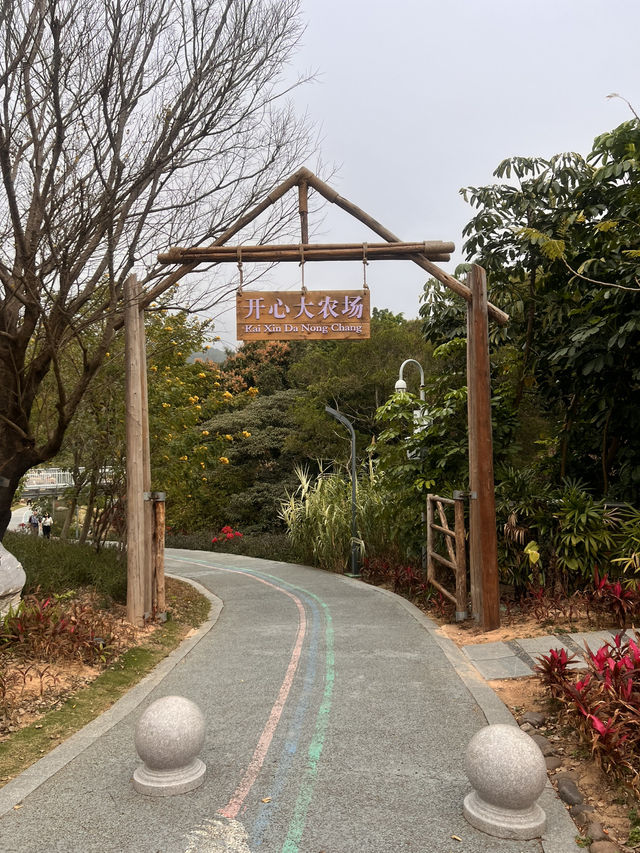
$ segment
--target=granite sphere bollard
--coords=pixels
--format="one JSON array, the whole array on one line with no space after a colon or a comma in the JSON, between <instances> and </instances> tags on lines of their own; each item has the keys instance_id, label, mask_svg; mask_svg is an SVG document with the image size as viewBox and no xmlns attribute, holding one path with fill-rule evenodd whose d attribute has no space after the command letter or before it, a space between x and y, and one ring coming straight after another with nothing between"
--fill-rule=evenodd
<instances>
[{"instance_id":1,"label":"granite sphere bollard","mask_svg":"<svg viewBox=\"0 0 640 853\"><path fill-rule=\"evenodd\" d=\"M465 770L474 790L465 797L463 810L465 818L473 826L490 835L503 838L526 840L541 836L546 828L546 815L536 801L544 789L547 780L546 765L541 750L529 735L514 726L503 724L495 724L483 728L471 738L465 756Z\"/></svg>"},{"instance_id":2,"label":"granite sphere bollard","mask_svg":"<svg viewBox=\"0 0 640 853\"><path fill-rule=\"evenodd\" d=\"M189 699L178 696L168 696L156 700L145 710L137 724L135 734L135 747L144 765L136 769L133 776L134 789L143 794L153 796L170 796L194 790L204 781L206 766L197 756L204 744L205 724L201 710Z\"/></svg>"}]
</instances>

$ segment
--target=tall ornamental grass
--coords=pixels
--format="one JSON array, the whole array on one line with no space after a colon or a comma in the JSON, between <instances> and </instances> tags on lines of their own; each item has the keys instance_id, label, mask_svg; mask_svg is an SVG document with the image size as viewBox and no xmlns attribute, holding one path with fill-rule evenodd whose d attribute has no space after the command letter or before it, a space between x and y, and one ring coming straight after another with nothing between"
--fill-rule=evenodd
<instances>
[{"instance_id":1,"label":"tall ornamental grass","mask_svg":"<svg viewBox=\"0 0 640 853\"><path fill-rule=\"evenodd\" d=\"M296 473L300 484L296 492L283 502L280 514L286 525L292 544L302 561L335 572L344 572L349 565L352 543L352 492L350 475L322 472L313 480L306 469L297 468ZM385 539L380 522L384 501L372 469L357 481L356 502L356 514L358 534L355 540L362 558L379 550Z\"/></svg>"}]
</instances>

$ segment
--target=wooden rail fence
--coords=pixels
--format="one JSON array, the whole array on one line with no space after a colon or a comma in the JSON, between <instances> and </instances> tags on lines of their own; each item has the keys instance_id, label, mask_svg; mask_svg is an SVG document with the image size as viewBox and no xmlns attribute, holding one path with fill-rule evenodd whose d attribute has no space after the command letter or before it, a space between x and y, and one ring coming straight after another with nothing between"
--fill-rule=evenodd
<instances>
[{"instance_id":1,"label":"wooden rail fence","mask_svg":"<svg viewBox=\"0 0 640 853\"><path fill-rule=\"evenodd\" d=\"M467 587L466 542L463 498L448 499L437 495L429 494L427 498L427 517L426 521L427 545L427 580L456 605L456 621L464 621L467 617ZM436 567L437 563L453 571L455 579L455 595L436 580ZM442 534L447 549L448 557L443 556L434 549L435 532ZM454 530L450 528L445 509L448 505L454 508ZM436 511L440 523L435 522Z\"/></svg>"}]
</instances>

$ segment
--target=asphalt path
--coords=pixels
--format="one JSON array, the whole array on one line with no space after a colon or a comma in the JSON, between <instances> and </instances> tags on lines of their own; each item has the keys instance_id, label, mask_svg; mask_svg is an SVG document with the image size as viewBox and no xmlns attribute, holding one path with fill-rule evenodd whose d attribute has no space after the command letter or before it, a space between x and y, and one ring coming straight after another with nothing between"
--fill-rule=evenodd
<instances>
[{"instance_id":1,"label":"asphalt path","mask_svg":"<svg viewBox=\"0 0 640 853\"><path fill-rule=\"evenodd\" d=\"M470 788L463 769L463 755L469 739L481 726L511 717L451 643L438 637L431 622L403 599L359 582L307 567L205 552L167 551L167 570L194 580L216 595L223 604L215 623L202 629L173 668L156 681L109 723L76 736L73 756L63 750L38 769L0 790L0 852L57 851L163 853L428 853L563 853L579 849L572 842L575 829L549 788L542 797L550 826L545 840L509 841L492 838L472 828L462 816L462 800ZM204 784L194 792L170 798L143 797L133 789L130 777L140 762L133 747L135 724L146 707L159 696L178 694L194 700L206 715L207 735L201 757L208 767Z\"/></svg>"},{"instance_id":2,"label":"asphalt path","mask_svg":"<svg viewBox=\"0 0 640 853\"><path fill-rule=\"evenodd\" d=\"M21 524L27 524L31 513L30 507L20 507L17 509L12 511L11 518L8 527L9 530L17 531Z\"/></svg>"}]
</instances>

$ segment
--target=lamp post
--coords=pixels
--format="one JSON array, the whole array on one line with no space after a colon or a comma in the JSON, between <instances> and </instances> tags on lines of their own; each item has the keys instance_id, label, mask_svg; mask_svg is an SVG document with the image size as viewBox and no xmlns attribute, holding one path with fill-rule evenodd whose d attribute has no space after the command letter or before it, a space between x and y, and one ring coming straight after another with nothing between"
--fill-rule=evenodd
<instances>
[{"instance_id":1,"label":"lamp post","mask_svg":"<svg viewBox=\"0 0 640 853\"><path fill-rule=\"evenodd\" d=\"M352 512L351 535L351 571L348 576L360 578L359 553L357 541L357 528L356 475L356 440L355 431L350 421L342 414L329 406L325 406L325 411L335 418L349 430L351 438L351 469L352 491Z\"/></svg>"},{"instance_id":2,"label":"lamp post","mask_svg":"<svg viewBox=\"0 0 640 853\"><path fill-rule=\"evenodd\" d=\"M403 374L405 366L410 363L414 364L420 369L420 381L419 394L421 402L425 400L425 390L424 388L425 384L424 371L422 365L416 360L411 358L404 360L400 367L399 377L395 384L395 390L399 392L407 390L407 385L403 378Z\"/></svg>"},{"instance_id":3,"label":"lamp post","mask_svg":"<svg viewBox=\"0 0 640 853\"><path fill-rule=\"evenodd\" d=\"M416 359L410 358L402 362L399 371L399 377L395 384L395 392L405 392L408 388L403 376L405 366L411 363L416 365L420 372L420 380L419 395L421 402L425 402L425 380L423 367ZM427 565L427 558L426 545L422 544L421 555L422 568L426 573ZM426 519L426 514L423 509L421 513L421 518L423 529L423 535L425 535Z\"/></svg>"}]
</instances>

